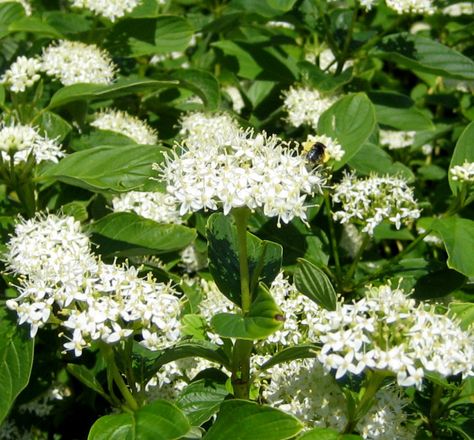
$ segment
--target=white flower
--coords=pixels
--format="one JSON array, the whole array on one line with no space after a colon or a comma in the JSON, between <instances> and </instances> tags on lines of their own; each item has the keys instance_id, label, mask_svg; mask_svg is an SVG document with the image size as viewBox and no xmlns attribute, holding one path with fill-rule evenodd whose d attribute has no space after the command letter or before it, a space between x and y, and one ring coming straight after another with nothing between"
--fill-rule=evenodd
<instances>
[{"instance_id":1,"label":"white flower","mask_svg":"<svg viewBox=\"0 0 474 440\"><path fill-rule=\"evenodd\" d=\"M306 142L302 144L306 148L306 144L309 147L313 146L317 141L325 145L325 157L326 155L328 160L340 161L345 153L341 146L337 140L325 135L308 135Z\"/></svg>"},{"instance_id":2,"label":"white flower","mask_svg":"<svg viewBox=\"0 0 474 440\"><path fill-rule=\"evenodd\" d=\"M460 2L449 5L442 9L442 14L451 16L456 17L463 15L467 15L474 14L474 4L471 2Z\"/></svg>"},{"instance_id":3,"label":"white flower","mask_svg":"<svg viewBox=\"0 0 474 440\"><path fill-rule=\"evenodd\" d=\"M199 252L194 244L189 245L180 252L181 260L181 265L187 273L194 273L206 267L207 267L207 254L205 253Z\"/></svg>"},{"instance_id":4,"label":"white flower","mask_svg":"<svg viewBox=\"0 0 474 440\"><path fill-rule=\"evenodd\" d=\"M41 63L37 58L28 58L24 56L19 56L10 66L10 68L6 70L1 80L2 83L6 84L11 91L16 93L24 91L40 79Z\"/></svg>"},{"instance_id":5,"label":"white flower","mask_svg":"<svg viewBox=\"0 0 474 440\"><path fill-rule=\"evenodd\" d=\"M393 288L389 285L368 288L366 296L360 300L351 304L338 304L336 311L329 311L321 308L316 318L315 333L323 345L318 358L327 370L336 369L336 379L344 376L348 371L354 374L360 374L366 369L390 372L396 377L398 385L406 387L413 385L420 389L426 371L432 371L444 376L461 374L465 377L474 375L474 334L472 330L463 331L456 320L452 320L449 316L436 313L435 307L422 304L416 305L415 300L408 298L402 290Z\"/></svg>"},{"instance_id":6,"label":"white flower","mask_svg":"<svg viewBox=\"0 0 474 440\"><path fill-rule=\"evenodd\" d=\"M400 131L384 130L380 130L380 144L388 146L389 150L400 149L409 147L413 144L416 133L415 131Z\"/></svg>"},{"instance_id":7,"label":"white flower","mask_svg":"<svg viewBox=\"0 0 474 440\"><path fill-rule=\"evenodd\" d=\"M451 168L450 171L451 177L453 181L466 182L474 183L474 162L468 162L467 160L461 165L457 165Z\"/></svg>"},{"instance_id":8,"label":"white flower","mask_svg":"<svg viewBox=\"0 0 474 440\"><path fill-rule=\"evenodd\" d=\"M331 49L327 48L322 51L319 55L319 66L321 70L327 70L332 73L335 73L337 68L337 64L335 56ZM344 62L342 70L345 70L353 65L353 60L348 60Z\"/></svg>"},{"instance_id":9,"label":"white flower","mask_svg":"<svg viewBox=\"0 0 474 440\"><path fill-rule=\"evenodd\" d=\"M42 59L42 69L49 75L55 77L64 85L70 85L79 83L110 84L114 81L116 67L113 63L109 54L95 45L88 45L82 42L74 41L61 40L57 43L49 46L43 50Z\"/></svg>"},{"instance_id":10,"label":"white flower","mask_svg":"<svg viewBox=\"0 0 474 440\"><path fill-rule=\"evenodd\" d=\"M112 199L112 203L114 212L134 212L142 217L150 219L160 223L164 223L181 224L183 220L179 213L176 200L170 195L158 192L149 192L132 191L118 195Z\"/></svg>"},{"instance_id":11,"label":"white flower","mask_svg":"<svg viewBox=\"0 0 474 440\"><path fill-rule=\"evenodd\" d=\"M59 158L64 156L60 145L54 140L50 139L45 136L40 135L37 129L31 126L18 124L6 125L2 124L0 127L0 148L3 160L9 162L9 156L13 155L15 165L26 160L32 153L37 163L47 161L58 162Z\"/></svg>"},{"instance_id":12,"label":"white flower","mask_svg":"<svg viewBox=\"0 0 474 440\"><path fill-rule=\"evenodd\" d=\"M390 221L398 230L404 224L408 224L421 215L411 190L403 179L390 176L381 177L373 176L363 179L356 178L354 174L345 174L341 182L334 187L333 202L342 204L341 209L334 212L333 218L343 224L350 222L363 225L362 231L372 235L375 227L383 221Z\"/></svg>"},{"instance_id":13,"label":"white flower","mask_svg":"<svg viewBox=\"0 0 474 440\"><path fill-rule=\"evenodd\" d=\"M126 112L112 109L107 109L94 115L94 120L91 125L102 130L107 130L119 133L130 138L139 144L148 144L152 145L158 143L158 139L156 131L150 127L143 121L136 117L131 115Z\"/></svg>"},{"instance_id":14,"label":"white flower","mask_svg":"<svg viewBox=\"0 0 474 440\"><path fill-rule=\"evenodd\" d=\"M238 136L229 143L219 144L217 136L208 144L194 138L190 146L184 144L182 153L169 154L163 164L155 165L161 180L167 183L167 190L180 204L180 214L205 210L215 210L222 207L224 214L228 214L231 209L245 206L252 210L260 208L267 217L277 217L279 226L281 221L288 223L296 216L306 221L306 197L321 191L324 181L317 168L308 170L305 158L298 154L297 150L290 147L274 136L269 137L265 133L253 137L253 132L240 130Z\"/></svg>"},{"instance_id":15,"label":"white flower","mask_svg":"<svg viewBox=\"0 0 474 440\"><path fill-rule=\"evenodd\" d=\"M318 122L321 114L329 108L337 99L335 96L323 96L318 90L305 87L293 87L284 92L284 108L288 113L288 119L291 124L296 127L305 124L309 124L312 128L317 129Z\"/></svg>"},{"instance_id":16,"label":"white flower","mask_svg":"<svg viewBox=\"0 0 474 440\"><path fill-rule=\"evenodd\" d=\"M394 10L399 14L429 14L427 15L433 14L436 10L433 4L433 0L385 0L388 7Z\"/></svg>"},{"instance_id":17,"label":"white flower","mask_svg":"<svg viewBox=\"0 0 474 440\"><path fill-rule=\"evenodd\" d=\"M141 4L141 0L70 0L73 7L89 9L93 13L107 18L114 22L117 18L121 18L127 13L131 12L135 7Z\"/></svg>"}]
</instances>

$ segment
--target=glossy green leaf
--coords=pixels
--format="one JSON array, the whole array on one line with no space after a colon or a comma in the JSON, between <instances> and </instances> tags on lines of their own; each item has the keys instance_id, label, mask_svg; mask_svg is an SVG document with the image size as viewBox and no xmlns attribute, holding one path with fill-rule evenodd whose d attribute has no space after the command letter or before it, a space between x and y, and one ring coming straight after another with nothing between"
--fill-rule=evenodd
<instances>
[{"instance_id":1,"label":"glossy green leaf","mask_svg":"<svg viewBox=\"0 0 474 440\"><path fill-rule=\"evenodd\" d=\"M181 69L172 73L171 78L180 82L178 86L186 88L197 94L203 101L207 109L211 111L218 109L220 104L220 91L219 84L215 77L210 73L203 70L193 69Z\"/></svg>"},{"instance_id":2,"label":"glossy green leaf","mask_svg":"<svg viewBox=\"0 0 474 440\"><path fill-rule=\"evenodd\" d=\"M20 3L12 1L13 2L1 3L0 6L0 39L6 36L10 33L9 29L9 25L14 22L21 19L25 16L25 12L23 7Z\"/></svg>"},{"instance_id":3,"label":"glossy green leaf","mask_svg":"<svg viewBox=\"0 0 474 440\"><path fill-rule=\"evenodd\" d=\"M299 259L297 267L294 276L294 281L298 290L307 296L319 305L329 310L335 310L337 299L336 293L330 281L324 272L312 263L304 259Z\"/></svg>"},{"instance_id":4,"label":"glossy green leaf","mask_svg":"<svg viewBox=\"0 0 474 440\"><path fill-rule=\"evenodd\" d=\"M147 79L123 78L110 85L81 83L63 87L56 92L51 99L48 108L51 109L79 100L108 99L140 92L148 91L176 84L171 81L162 81Z\"/></svg>"},{"instance_id":5,"label":"glossy green leaf","mask_svg":"<svg viewBox=\"0 0 474 440\"><path fill-rule=\"evenodd\" d=\"M303 424L295 417L276 409L266 406L259 405L253 402L235 399L226 401L222 405L216 421L212 426L204 437L204 440L285 440L293 437L303 428Z\"/></svg>"},{"instance_id":6,"label":"glossy green leaf","mask_svg":"<svg viewBox=\"0 0 474 440\"><path fill-rule=\"evenodd\" d=\"M399 130L408 131L434 130L434 126L431 120L427 115L416 108L413 101L407 96L397 93L396 92L373 92L369 93L369 97L374 105L377 123L388 126Z\"/></svg>"},{"instance_id":7,"label":"glossy green leaf","mask_svg":"<svg viewBox=\"0 0 474 440\"><path fill-rule=\"evenodd\" d=\"M10 24L8 28L10 32L26 32L31 33L38 34L42 36L53 38L64 38L64 36L56 29L47 23L36 17L32 16L30 17L25 17L20 20L14 22Z\"/></svg>"},{"instance_id":8,"label":"glossy green leaf","mask_svg":"<svg viewBox=\"0 0 474 440\"><path fill-rule=\"evenodd\" d=\"M187 340L165 350L156 358L154 365L154 371L158 371L163 365L173 361L190 357L199 357L220 364L229 369L230 369L230 361L222 348L208 341L196 340Z\"/></svg>"},{"instance_id":9,"label":"glossy green leaf","mask_svg":"<svg viewBox=\"0 0 474 440\"><path fill-rule=\"evenodd\" d=\"M19 393L27 386L30 377L33 361L33 354L34 340L29 337L28 330L23 326L19 326L13 314L6 311L4 306L0 308L0 412L0 426L8 413L11 407Z\"/></svg>"},{"instance_id":10,"label":"glossy green leaf","mask_svg":"<svg viewBox=\"0 0 474 440\"><path fill-rule=\"evenodd\" d=\"M134 413L124 413L104 416L97 420L92 427L87 440L173 440L178 439L184 435L189 431L190 427L189 423L185 415L174 405L168 401L158 400L141 408Z\"/></svg>"},{"instance_id":11,"label":"glossy green leaf","mask_svg":"<svg viewBox=\"0 0 474 440\"><path fill-rule=\"evenodd\" d=\"M334 164L333 168L337 170L350 160L361 148L375 128L376 120L374 107L366 95L362 93L347 95L340 99L321 115L318 125L318 134L323 134L337 139L345 152L343 158Z\"/></svg>"},{"instance_id":12,"label":"glossy green leaf","mask_svg":"<svg viewBox=\"0 0 474 440\"><path fill-rule=\"evenodd\" d=\"M65 157L57 164L52 165L40 176L40 180L58 180L71 185L77 186L94 191L114 191L121 192L136 189L149 182L151 177L156 177L156 173L152 168L153 163L162 162L164 149L156 146L143 145L129 145L127 146L103 146L73 153Z\"/></svg>"},{"instance_id":13,"label":"glossy green leaf","mask_svg":"<svg viewBox=\"0 0 474 440\"><path fill-rule=\"evenodd\" d=\"M106 216L93 223L90 228L91 232L104 236L110 239L145 248L160 252L170 252L183 249L195 240L196 234L195 230L182 225L172 224L161 224L149 219L144 218L132 212L116 212Z\"/></svg>"},{"instance_id":14,"label":"glossy green leaf","mask_svg":"<svg viewBox=\"0 0 474 440\"><path fill-rule=\"evenodd\" d=\"M184 51L188 45L193 33L193 29L187 20L183 17L168 15L170 16L161 16L156 19L155 42L158 53L167 53L175 51Z\"/></svg>"},{"instance_id":15,"label":"glossy green leaf","mask_svg":"<svg viewBox=\"0 0 474 440\"><path fill-rule=\"evenodd\" d=\"M261 370L265 370L273 366L284 362L288 362L296 359L313 358L316 356L316 350L319 348L315 345L304 344L288 347L278 352L267 361L261 366Z\"/></svg>"},{"instance_id":16,"label":"glossy green leaf","mask_svg":"<svg viewBox=\"0 0 474 440\"><path fill-rule=\"evenodd\" d=\"M206 378L191 383L185 388L176 401L176 405L185 413L192 426L199 426L211 418L218 410L221 404L229 394L225 384L219 383L213 380Z\"/></svg>"},{"instance_id":17,"label":"glossy green leaf","mask_svg":"<svg viewBox=\"0 0 474 440\"><path fill-rule=\"evenodd\" d=\"M240 296L240 270L238 254L237 235L231 216L225 216L219 212L209 216L207 227L208 253L209 259L209 269L220 291L232 301L240 307L241 303ZM261 240L252 234L247 233L247 243L250 278L256 280L256 271L259 271L259 279L268 285L273 281L280 271L282 256L282 247L276 243Z\"/></svg>"},{"instance_id":18,"label":"glossy green leaf","mask_svg":"<svg viewBox=\"0 0 474 440\"><path fill-rule=\"evenodd\" d=\"M448 255L447 266L469 277L474 277L474 246L474 221L456 217L448 217L435 220L432 224L432 228L441 235L443 241Z\"/></svg>"},{"instance_id":19,"label":"glossy green leaf","mask_svg":"<svg viewBox=\"0 0 474 440\"><path fill-rule=\"evenodd\" d=\"M286 12L292 9L294 5L296 2L296 0L266 0L266 1L271 8L273 8L283 11L281 12Z\"/></svg>"},{"instance_id":20,"label":"glossy green leaf","mask_svg":"<svg viewBox=\"0 0 474 440\"><path fill-rule=\"evenodd\" d=\"M333 429L329 428L325 428L317 427L305 432L305 433L298 437L297 436L297 440L354 440L363 439L359 435L347 434L341 434L337 431Z\"/></svg>"},{"instance_id":21,"label":"glossy green leaf","mask_svg":"<svg viewBox=\"0 0 474 440\"><path fill-rule=\"evenodd\" d=\"M255 298L250 307L249 313L246 315L226 313L219 313L213 316L211 320L211 325L217 334L224 337L251 340L263 339L278 330L282 326L284 319L283 313L275 302L269 291L262 285L260 285Z\"/></svg>"},{"instance_id":22,"label":"glossy green leaf","mask_svg":"<svg viewBox=\"0 0 474 440\"><path fill-rule=\"evenodd\" d=\"M71 132L72 126L65 120L54 112L47 111L42 113L38 120L38 124L42 131L46 133L49 138L55 139L59 142L63 141L67 135Z\"/></svg>"},{"instance_id":23,"label":"glossy green leaf","mask_svg":"<svg viewBox=\"0 0 474 440\"><path fill-rule=\"evenodd\" d=\"M388 174L390 175L401 176L407 180L407 182L413 182L415 177L411 169L399 162L393 162L392 156L379 146L368 142L365 143L349 161L348 164L360 174L364 175L377 174L383 176Z\"/></svg>"},{"instance_id":24,"label":"glossy green leaf","mask_svg":"<svg viewBox=\"0 0 474 440\"><path fill-rule=\"evenodd\" d=\"M93 373L93 372L83 365L75 364L67 364L67 371L73 376L89 388L93 390L99 394L107 400L109 400L109 398L102 386Z\"/></svg>"},{"instance_id":25,"label":"glossy green leaf","mask_svg":"<svg viewBox=\"0 0 474 440\"><path fill-rule=\"evenodd\" d=\"M450 165L450 169L458 165L462 165L466 162L474 162L474 148L473 144L474 134L474 121L468 125L462 133L457 142L451 161ZM462 184L458 181L452 179L451 173L448 173L449 183L451 189L454 194L456 194L461 190Z\"/></svg>"},{"instance_id":26,"label":"glossy green leaf","mask_svg":"<svg viewBox=\"0 0 474 440\"><path fill-rule=\"evenodd\" d=\"M474 79L474 62L470 59L455 50L450 48L431 39L414 34L403 32L404 33L392 34L384 37L373 52L374 54L387 59L407 68L442 76L470 80Z\"/></svg>"}]
</instances>

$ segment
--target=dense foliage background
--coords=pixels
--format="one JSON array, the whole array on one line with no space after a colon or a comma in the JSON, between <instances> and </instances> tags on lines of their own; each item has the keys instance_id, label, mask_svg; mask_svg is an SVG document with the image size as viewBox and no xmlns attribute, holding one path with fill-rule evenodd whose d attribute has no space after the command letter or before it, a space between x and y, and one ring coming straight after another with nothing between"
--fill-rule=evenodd
<instances>
[{"instance_id":1,"label":"dense foliage background","mask_svg":"<svg viewBox=\"0 0 474 440\"><path fill-rule=\"evenodd\" d=\"M474 439L474 305L474 96L474 5L469 2L446 1L190 0L37 0L0 3L0 110L0 220L3 268L0 301L0 439L8 439L322 439Z\"/></svg>"}]
</instances>

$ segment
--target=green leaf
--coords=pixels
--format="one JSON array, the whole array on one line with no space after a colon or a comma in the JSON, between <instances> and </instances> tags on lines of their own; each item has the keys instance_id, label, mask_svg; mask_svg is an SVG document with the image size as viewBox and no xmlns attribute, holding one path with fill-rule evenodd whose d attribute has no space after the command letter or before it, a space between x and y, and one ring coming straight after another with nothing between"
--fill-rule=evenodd
<instances>
[{"instance_id":1,"label":"green leaf","mask_svg":"<svg viewBox=\"0 0 474 440\"><path fill-rule=\"evenodd\" d=\"M467 330L474 322L474 303L451 303L449 306L450 311L454 313L460 321L460 325L462 329Z\"/></svg>"},{"instance_id":2,"label":"green leaf","mask_svg":"<svg viewBox=\"0 0 474 440\"><path fill-rule=\"evenodd\" d=\"M188 45L193 33L193 29L186 19L182 17L168 15L170 16L161 16L156 19L155 42L158 53L167 53L175 51L184 51Z\"/></svg>"},{"instance_id":3,"label":"green leaf","mask_svg":"<svg viewBox=\"0 0 474 440\"><path fill-rule=\"evenodd\" d=\"M294 276L294 281L297 289L319 305L329 310L335 310L337 301L336 293L330 281L323 271L312 263L304 259L298 259L298 264Z\"/></svg>"},{"instance_id":4,"label":"green leaf","mask_svg":"<svg viewBox=\"0 0 474 440\"><path fill-rule=\"evenodd\" d=\"M176 84L171 81L162 81L147 79L123 78L110 85L82 83L63 87L56 92L51 99L48 108L51 109L62 106L68 103L80 100L109 99L117 97L151 90Z\"/></svg>"},{"instance_id":5,"label":"green leaf","mask_svg":"<svg viewBox=\"0 0 474 440\"><path fill-rule=\"evenodd\" d=\"M250 307L249 313L246 315L226 313L219 313L213 316L211 320L211 325L217 334L224 337L251 340L263 339L276 331L282 326L284 319L283 313L279 308L268 290L262 285L260 285L255 299Z\"/></svg>"},{"instance_id":6,"label":"green leaf","mask_svg":"<svg viewBox=\"0 0 474 440\"><path fill-rule=\"evenodd\" d=\"M474 122L471 122L464 130L458 140L452 157L450 165L450 169L458 165L463 165L465 161L470 162L474 162L474 149L473 145L474 133ZM451 173L448 173L449 183L451 189L454 194L456 194L461 190L462 185L459 181L452 180Z\"/></svg>"},{"instance_id":7,"label":"green leaf","mask_svg":"<svg viewBox=\"0 0 474 440\"><path fill-rule=\"evenodd\" d=\"M212 74L203 70L193 69L180 69L172 73L171 78L178 81L180 87L186 88L197 94L203 101L208 111L218 110L220 104L220 90L218 81Z\"/></svg>"},{"instance_id":8,"label":"green leaf","mask_svg":"<svg viewBox=\"0 0 474 440\"><path fill-rule=\"evenodd\" d=\"M449 217L437 219L432 223L432 228L441 235L448 254L448 259L447 266L469 277L474 277L474 254L472 250L474 249L474 221L456 217Z\"/></svg>"},{"instance_id":9,"label":"green leaf","mask_svg":"<svg viewBox=\"0 0 474 440\"><path fill-rule=\"evenodd\" d=\"M298 67L302 76L309 82L311 86L323 92L330 92L337 89L351 80L352 76L352 69L350 68L338 75L333 75L323 72L318 66L307 61L298 62Z\"/></svg>"},{"instance_id":10,"label":"green leaf","mask_svg":"<svg viewBox=\"0 0 474 440\"><path fill-rule=\"evenodd\" d=\"M318 125L318 133L326 135L337 139L342 147L345 151L343 158L334 164L333 168L336 170L340 168L352 158L359 150L374 130L376 121L374 107L366 95L361 93L345 96L340 99L321 115Z\"/></svg>"},{"instance_id":11,"label":"green leaf","mask_svg":"<svg viewBox=\"0 0 474 440\"><path fill-rule=\"evenodd\" d=\"M434 130L434 126L430 118L424 113L414 107L414 102L407 96L397 93L396 92L373 92L369 93L369 97L374 105L377 121L380 124L386 125L399 130L408 131Z\"/></svg>"},{"instance_id":12,"label":"green leaf","mask_svg":"<svg viewBox=\"0 0 474 440\"><path fill-rule=\"evenodd\" d=\"M457 271L444 268L443 270L437 271L423 276L417 279L413 296L419 300L425 300L443 297L460 288L466 283L466 277L458 272Z\"/></svg>"},{"instance_id":13,"label":"green leaf","mask_svg":"<svg viewBox=\"0 0 474 440\"><path fill-rule=\"evenodd\" d=\"M170 362L181 359L191 357L200 357L219 364L230 370L230 361L222 348L208 341L196 340L186 340L186 341L178 344L170 348L163 351L156 359L153 370L156 372L164 365Z\"/></svg>"},{"instance_id":14,"label":"green leaf","mask_svg":"<svg viewBox=\"0 0 474 440\"><path fill-rule=\"evenodd\" d=\"M10 33L9 29L9 25L17 20L22 19L25 15L24 9L20 3L14 1L0 4L0 39L6 36Z\"/></svg>"},{"instance_id":15,"label":"green leaf","mask_svg":"<svg viewBox=\"0 0 474 440\"><path fill-rule=\"evenodd\" d=\"M1 307L0 310L0 409L0 426L7 415L14 401L18 395L28 384L31 372L33 361L33 354L34 340L30 338L28 332L24 326L19 326L12 314L6 311L5 307Z\"/></svg>"},{"instance_id":16,"label":"green leaf","mask_svg":"<svg viewBox=\"0 0 474 440\"><path fill-rule=\"evenodd\" d=\"M104 236L110 239L145 248L160 252L170 252L183 249L195 240L196 236L196 231L183 225L169 224L161 224L149 219L144 218L132 212L117 212L105 216L92 224L90 228L91 232Z\"/></svg>"},{"instance_id":17,"label":"green leaf","mask_svg":"<svg viewBox=\"0 0 474 440\"><path fill-rule=\"evenodd\" d=\"M42 131L46 133L49 138L55 139L59 142L63 141L70 132L72 130L72 126L68 122L58 115L52 112L48 111L41 113L38 123L42 130Z\"/></svg>"},{"instance_id":18,"label":"green leaf","mask_svg":"<svg viewBox=\"0 0 474 440\"><path fill-rule=\"evenodd\" d=\"M58 163L51 166L40 176L40 180L58 180L66 183L93 191L113 191L122 192L135 189L149 182L150 178L156 176L156 172L152 168L152 164L160 162L163 158L164 148L146 145L130 145L126 146L103 146L73 153L65 157Z\"/></svg>"},{"instance_id":19,"label":"green leaf","mask_svg":"<svg viewBox=\"0 0 474 440\"><path fill-rule=\"evenodd\" d=\"M409 182L414 181L415 177L412 170L399 162L393 162L391 155L379 146L371 143L365 143L349 161L348 164L360 174L369 175L374 173L383 176L389 174L389 175L402 176Z\"/></svg>"},{"instance_id":20,"label":"green leaf","mask_svg":"<svg viewBox=\"0 0 474 440\"><path fill-rule=\"evenodd\" d=\"M471 59L452 49L431 39L403 32L405 33L394 34L384 37L373 52L373 54L387 59L407 68L441 76L461 79L474 80L474 63Z\"/></svg>"},{"instance_id":21,"label":"green leaf","mask_svg":"<svg viewBox=\"0 0 474 440\"><path fill-rule=\"evenodd\" d=\"M209 269L217 285L222 293L241 308L240 289L240 270L236 229L230 216L225 216L221 213L215 213L209 217L207 225L208 254L209 260ZM260 270L259 278L269 286L280 271L282 258L282 247L276 243L261 240L252 234L247 233L247 245L248 251L249 273L252 280L256 278L256 271Z\"/></svg>"},{"instance_id":22,"label":"green leaf","mask_svg":"<svg viewBox=\"0 0 474 440\"><path fill-rule=\"evenodd\" d=\"M176 400L176 404L186 415L192 426L199 426L211 418L217 411L229 393L225 385L207 378L193 382L186 387Z\"/></svg>"},{"instance_id":23,"label":"green leaf","mask_svg":"<svg viewBox=\"0 0 474 440\"><path fill-rule=\"evenodd\" d=\"M295 417L268 406L262 406L253 402L236 399L223 402L216 421L212 426L204 437L204 440L285 440L293 437L303 428L303 424Z\"/></svg>"},{"instance_id":24,"label":"green leaf","mask_svg":"<svg viewBox=\"0 0 474 440\"><path fill-rule=\"evenodd\" d=\"M273 356L260 367L262 371L281 363L291 361L296 359L313 358L316 356L316 350L319 348L315 345L304 344L288 347L280 351Z\"/></svg>"},{"instance_id":25,"label":"green leaf","mask_svg":"<svg viewBox=\"0 0 474 440\"><path fill-rule=\"evenodd\" d=\"M297 438L297 440L352 440L363 439L359 435L347 434L341 434L337 431L333 429L329 428L323 428L317 427L305 432L305 433Z\"/></svg>"},{"instance_id":26,"label":"green leaf","mask_svg":"<svg viewBox=\"0 0 474 440\"><path fill-rule=\"evenodd\" d=\"M111 400L107 394L104 390L102 386L95 376L92 371L87 368L83 365L75 364L67 364L67 371L77 379L89 388L93 390L99 394L107 400Z\"/></svg>"},{"instance_id":27,"label":"green leaf","mask_svg":"<svg viewBox=\"0 0 474 440\"><path fill-rule=\"evenodd\" d=\"M178 439L183 436L189 431L190 427L189 423L185 415L176 406L169 402L162 400L158 400L141 408L136 413L124 413L104 416L97 420L93 425L88 436L88 440L169 440Z\"/></svg>"},{"instance_id":28,"label":"green leaf","mask_svg":"<svg viewBox=\"0 0 474 440\"><path fill-rule=\"evenodd\" d=\"M14 22L10 24L8 28L10 32L24 32L37 34L48 37L55 38L64 38L64 36L56 29L47 23L43 22L42 20L37 17L25 17L20 20Z\"/></svg>"},{"instance_id":29,"label":"green leaf","mask_svg":"<svg viewBox=\"0 0 474 440\"><path fill-rule=\"evenodd\" d=\"M266 1L271 8L274 8L279 10L283 12L287 12L287 11L291 10L296 2L296 0L266 0Z\"/></svg>"}]
</instances>

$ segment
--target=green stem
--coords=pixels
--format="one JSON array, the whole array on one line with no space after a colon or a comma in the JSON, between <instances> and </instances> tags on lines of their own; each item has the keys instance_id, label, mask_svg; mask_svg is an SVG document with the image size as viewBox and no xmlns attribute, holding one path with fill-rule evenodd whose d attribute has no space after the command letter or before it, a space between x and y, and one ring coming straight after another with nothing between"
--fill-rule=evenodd
<instances>
[{"instance_id":1,"label":"green stem","mask_svg":"<svg viewBox=\"0 0 474 440\"><path fill-rule=\"evenodd\" d=\"M341 268L339 255L336 235L334 223L332 216L331 205L330 206L329 195L325 192L324 197L325 206L328 214L328 218L330 238L330 242L332 250L334 260L337 285L340 285L342 280L342 272Z\"/></svg>"},{"instance_id":2,"label":"green stem","mask_svg":"<svg viewBox=\"0 0 474 440\"><path fill-rule=\"evenodd\" d=\"M250 387L250 357L253 346L253 341L240 339L237 339L235 343L233 351L232 372L232 384L235 397L241 399L249 399Z\"/></svg>"},{"instance_id":3,"label":"green stem","mask_svg":"<svg viewBox=\"0 0 474 440\"><path fill-rule=\"evenodd\" d=\"M386 376L386 374L382 372L373 371L366 376L366 387L363 396L359 401L353 413L354 414L349 414L349 419L344 429L343 433L348 434L352 433L361 419L365 416L372 405L375 395L380 388Z\"/></svg>"},{"instance_id":4,"label":"green stem","mask_svg":"<svg viewBox=\"0 0 474 440\"><path fill-rule=\"evenodd\" d=\"M241 306L243 314L245 315L249 312L251 303L250 282L247 249L247 223L250 213L247 208L236 208L232 210L237 230L237 235L239 258L240 274L241 296Z\"/></svg>"},{"instance_id":5,"label":"green stem","mask_svg":"<svg viewBox=\"0 0 474 440\"><path fill-rule=\"evenodd\" d=\"M111 375L114 381L121 393L125 401L128 408L133 411L136 411L140 408L137 402L127 386L118 368L116 363L113 348L106 344L101 344L101 350L104 355L107 364L107 368Z\"/></svg>"},{"instance_id":6,"label":"green stem","mask_svg":"<svg viewBox=\"0 0 474 440\"><path fill-rule=\"evenodd\" d=\"M348 54L356 21L358 12L358 3L356 2L353 12L352 16L351 23L347 32L342 51L340 56L337 60L337 64L336 75L340 74L342 72L344 64L348 56Z\"/></svg>"}]
</instances>

